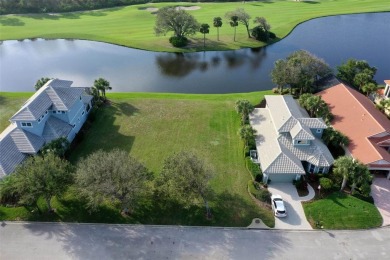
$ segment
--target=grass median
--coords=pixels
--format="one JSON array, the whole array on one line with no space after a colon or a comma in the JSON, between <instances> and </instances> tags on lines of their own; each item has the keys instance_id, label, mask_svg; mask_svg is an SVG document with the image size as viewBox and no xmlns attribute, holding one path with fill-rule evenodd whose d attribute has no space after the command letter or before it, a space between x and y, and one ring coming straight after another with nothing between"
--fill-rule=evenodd
<instances>
[{"instance_id":1,"label":"grass median","mask_svg":"<svg viewBox=\"0 0 390 260\"><path fill-rule=\"evenodd\" d=\"M264 94L271 94L267 91L241 94L202 95L182 94L116 93L107 94L111 104L98 112L90 128L79 144L72 153L70 160L75 163L85 156L99 149L109 150L117 147L125 150L145 164L156 176L161 169L164 159L175 151L188 150L194 151L206 160L214 167L216 175L211 184L213 191L211 206L214 216L210 222L204 218L204 209L202 203L195 204L189 208L181 208L172 202L147 200L140 202L139 206L130 218L124 218L109 205L103 208L96 214L89 215L83 207L83 203L77 199L77 193L71 188L65 196L53 199L53 206L57 209L56 213L50 216L41 216L29 209L0 207L0 219L39 220L89 222L200 225L231 226L248 226L253 218L259 217L269 226L274 226L274 219L271 211L259 208L250 198L247 191L247 182L251 177L245 166L245 162L243 154L243 144L237 133L241 121L234 108L234 104L237 99L248 99L254 104L258 103ZM19 99L21 105L29 95L25 94L14 95L7 93L0 93L1 102L0 109L8 110L5 104L10 104L12 100ZM0 120L4 121L4 116L2 112ZM17 109L12 111L7 114L13 114ZM44 209L44 202L40 206Z\"/></svg>"},{"instance_id":2,"label":"grass median","mask_svg":"<svg viewBox=\"0 0 390 260\"><path fill-rule=\"evenodd\" d=\"M210 33L206 35L206 50L222 50L237 49L245 47L262 47L263 43L248 38L245 27L241 24L237 28L236 41L233 41L233 29L224 17L225 13L242 7L252 17L250 27L253 27L252 19L259 15L265 17L272 26L271 30L280 38L285 37L297 24L313 18L332 15L371 12L390 11L388 0L350 0L336 1L330 0L308 1L276 0L274 1L236 2L218 3L155 3L82 12L54 14L8 15L0 16L0 40L39 38L61 38L82 39L112 43L135 48L157 51L182 52L203 50L203 35L199 33L191 39L193 43L188 48L180 49L172 47L168 41L170 34L160 37L155 36L153 29L155 24L155 14L147 8L160 8L166 6L196 6L200 9L189 11L200 23L207 23L211 25ZM217 29L212 27L213 17L223 17L223 25L220 29L220 41L217 41Z\"/></svg>"}]
</instances>

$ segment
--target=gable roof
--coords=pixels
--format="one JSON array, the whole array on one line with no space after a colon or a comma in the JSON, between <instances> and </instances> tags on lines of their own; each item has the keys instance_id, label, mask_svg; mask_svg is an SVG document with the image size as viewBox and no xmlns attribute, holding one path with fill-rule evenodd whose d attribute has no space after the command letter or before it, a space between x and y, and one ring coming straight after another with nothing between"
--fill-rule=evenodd
<instances>
[{"instance_id":1,"label":"gable roof","mask_svg":"<svg viewBox=\"0 0 390 260\"><path fill-rule=\"evenodd\" d=\"M385 151L374 143L368 139L372 137L390 135L390 122L383 113L377 110L372 102L366 97L357 91L343 84L339 84L318 93L328 105L334 117L332 121L332 126L349 137L350 141L348 149L354 158L358 159L365 164L369 164L376 161L383 160L390 162L390 154Z\"/></svg>"},{"instance_id":2,"label":"gable roof","mask_svg":"<svg viewBox=\"0 0 390 260\"><path fill-rule=\"evenodd\" d=\"M315 138L311 132L311 131L307 126L303 125L298 121L294 127L290 130L290 132L292 139L301 140L314 140Z\"/></svg>"},{"instance_id":3,"label":"gable roof","mask_svg":"<svg viewBox=\"0 0 390 260\"><path fill-rule=\"evenodd\" d=\"M19 128L15 128L14 130L10 132L10 135L16 146L20 152L29 154L33 154L37 153L44 143L44 139L34 134Z\"/></svg>"},{"instance_id":4,"label":"gable roof","mask_svg":"<svg viewBox=\"0 0 390 260\"><path fill-rule=\"evenodd\" d=\"M14 171L16 166L22 162L27 156L19 151L18 148L9 133L16 129L16 125L10 125L3 132L0 136L0 179L9 173Z\"/></svg>"},{"instance_id":5,"label":"gable roof","mask_svg":"<svg viewBox=\"0 0 390 260\"><path fill-rule=\"evenodd\" d=\"M75 88L71 87L72 81L61 80L57 79L52 79L39 89L32 97L27 100L20 110L11 117L11 121L33 121L37 120L48 109L68 111L84 92L84 88Z\"/></svg>"}]
</instances>

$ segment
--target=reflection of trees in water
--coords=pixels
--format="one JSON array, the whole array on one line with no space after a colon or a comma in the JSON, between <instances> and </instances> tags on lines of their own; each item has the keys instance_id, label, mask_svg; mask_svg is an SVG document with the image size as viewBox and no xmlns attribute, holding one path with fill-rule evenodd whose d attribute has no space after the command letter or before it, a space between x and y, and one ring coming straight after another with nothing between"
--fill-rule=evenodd
<instances>
[{"instance_id":1,"label":"reflection of trees in water","mask_svg":"<svg viewBox=\"0 0 390 260\"><path fill-rule=\"evenodd\" d=\"M176 77L183 77L191 73L191 72L199 67L199 63L197 55L185 55L182 53L167 53L156 56L156 62L161 73L164 75Z\"/></svg>"},{"instance_id":2,"label":"reflection of trees in water","mask_svg":"<svg viewBox=\"0 0 390 260\"><path fill-rule=\"evenodd\" d=\"M256 49L245 49L236 51L211 52L207 53L203 52L203 56L199 53L184 54L182 53L167 53L156 55L156 62L160 71L164 75L174 77L184 77L196 70L201 72L205 72L212 68L217 68L223 60L226 64L228 69L236 69L246 64L254 70L258 69L266 56L266 48L258 48Z\"/></svg>"},{"instance_id":3,"label":"reflection of trees in water","mask_svg":"<svg viewBox=\"0 0 390 260\"><path fill-rule=\"evenodd\" d=\"M224 57L227 63L227 67L230 69L235 69L245 64L249 64L250 67L254 70L258 69L261 65L262 61L265 59L266 55L266 49L267 48L263 47L262 48L242 49L244 50L236 51L231 51L224 53Z\"/></svg>"}]
</instances>

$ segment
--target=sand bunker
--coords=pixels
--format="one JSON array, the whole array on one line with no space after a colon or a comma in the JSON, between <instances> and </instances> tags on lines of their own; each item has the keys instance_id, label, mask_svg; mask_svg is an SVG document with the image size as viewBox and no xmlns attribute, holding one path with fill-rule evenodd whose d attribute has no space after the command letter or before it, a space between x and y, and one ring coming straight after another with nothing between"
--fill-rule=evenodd
<instances>
[{"instance_id":1,"label":"sand bunker","mask_svg":"<svg viewBox=\"0 0 390 260\"><path fill-rule=\"evenodd\" d=\"M174 9L179 10L185 10L187 11L198 10L201 8L198 6L179 6Z\"/></svg>"},{"instance_id":2,"label":"sand bunker","mask_svg":"<svg viewBox=\"0 0 390 260\"><path fill-rule=\"evenodd\" d=\"M152 12L154 12L158 11L158 8L150 7L149 8L145 8L144 10Z\"/></svg>"},{"instance_id":3,"label":"sand bunker","mask_svg":"<svg viewBox=\"0 0 390 260\"><path fill-rule=\"evenodd\" d=\"M200 6L178 6L174 8L177 10L183 10L188 11L199 10L200 8ZM157 12L158 10L158 8L153 7L149 7L147 8L143 8L139 10L145 10L151 12Z\"/></svg>"}]
</instances>

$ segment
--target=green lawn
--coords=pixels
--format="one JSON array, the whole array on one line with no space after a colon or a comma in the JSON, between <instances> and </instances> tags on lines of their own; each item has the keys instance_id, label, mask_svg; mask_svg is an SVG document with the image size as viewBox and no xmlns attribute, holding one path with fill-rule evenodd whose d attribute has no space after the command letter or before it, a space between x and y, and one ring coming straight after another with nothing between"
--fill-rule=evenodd
<instances>
[{"instance_id":1,"label":"green lawn","mask_svg":"<svg viewBox=\"0 0 390 260\"><path fill-rule=\"evenodd\" d=\"M307 203L303 203L304 210L307 218L314 228L316 228L315 223L319 220L324 229L360 229L376 227L380 226L382 223L382 218L375 205L346 194L344 193L336 192L326 197L326 198Z\"/></svg>"},{"instance_id":2,"label":"green lawn","mask_svg":"<svg viewBox=\"0 0 390 260\"><path fill-rule=\"evenodd\" d=\"M200 23L207 23L212 25L213 18L219 16L223 18L223 25L220 29L220 41L216 41L217 35L217 28L211 27L210 32L207 36L207 50L219 50L236 49L246 47L258 47L264 44L248 39L244 25L238 26L236 43L233 39L233 29L224 17L225 13L240 7L245 9L252 17L261 16L265 17L272 26L271 30L276 33L278 38L284 38L298 23L317 17L340 14L369 12L390 11L389 0L332 0L310 1L275 0L271 1L216 3L155 3L83 12L56 14L10 15L0 16L0 40L35 38L64 38L83 39L113 43L130 47L158 51L193 51L202 49L202 36L199 32L193 39L194 43L186 49L173 49L168 42L169 35L162 37L156 37L153 30L155 22L155 15L144 9L148 7L179 6L200 6L199 10L190 11Z\"/></svg>"},{"instance_id":3,"label":"green lawn","mask_svg":"<svg viewBox=\"0 0 390 260\"><path fill-rule=\"evenodd\" d=\"M274 219L271 211L259 208L251 199L247 192L247 183L251 177L245 166L245 161L243 155L243 144L237 134L240 122L239 118L234 109L234 103L237 99L244 98L248 99L254 104L258 103L263 94L271 94L271 91L240 94L206 95L126 93L113 93L107 94L112 104L100 110L87 134L75 149L70 158L73 163L77 163L80 158L89 154L98 149L110 149L118 147L127 151L133 156L144 162L146 166L156 174L160 171L164 159L173 152L181 150L192 150L199 154L215 168L216 176L211 183L214 193L211 199L211 205L214 217L210 222L204 219L204 209L202 203L196 204L189 208L183 208L171 201L162 201L157 198L147 198L139 203L139 207L130 218L123 218L112 206L103 207L99 213L90 215L84 209L83 203L76 199L77 195L72 189L62 198L53 200L53 206L57 208L56 214L40 216L22 208L10 208L0 207L0 219L46 220L63 221L160 224L205 225L230 226L248 226L253 218L260 217L268 226L274 226ZM0 109L7 110L6 104L13 102L23 104L23 98L17 95L18 101L8 93L0 93ZM17 109L9 113L14 113Z\"/></svg>"}]
</instances>

